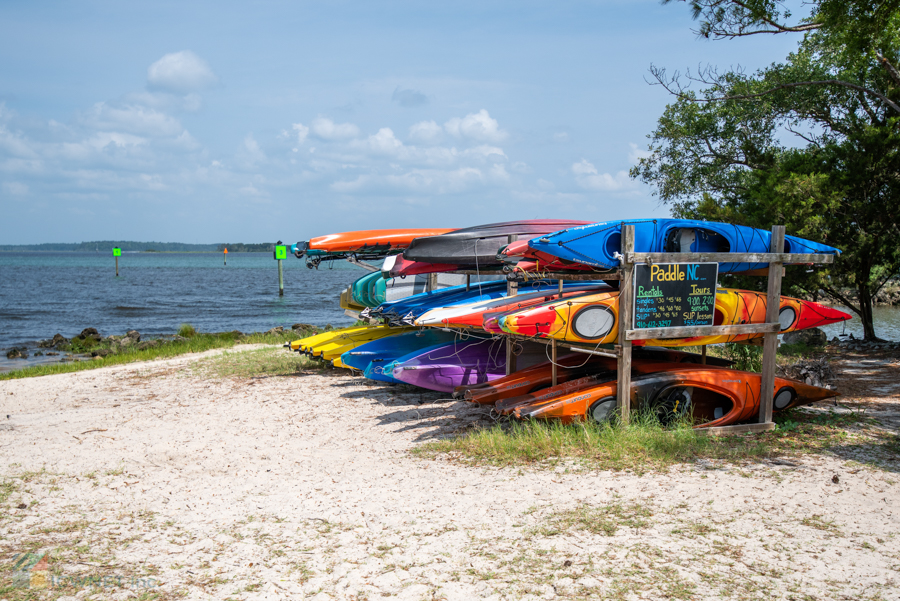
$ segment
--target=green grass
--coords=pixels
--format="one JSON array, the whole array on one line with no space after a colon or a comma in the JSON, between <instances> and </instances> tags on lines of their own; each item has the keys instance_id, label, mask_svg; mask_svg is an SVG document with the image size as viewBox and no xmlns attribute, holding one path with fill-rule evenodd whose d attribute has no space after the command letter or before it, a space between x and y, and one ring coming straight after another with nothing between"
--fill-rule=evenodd
<instances>
[{"instance_id":1,"label":"green grass","mask_svg":"<svg viewBox=\"0 0 900 601\"><path fill-rule=\"evenodd\" d=\"M850 426L867 426L870 420L859 414L811 413L800 411L787 411L775 417L780 426L776 431L750 435L708 436L682 422L664 428L651 413L637 413L628 425L585 422L568 425L555 421L510 422L476 430L455 438L427 443L412 452L423 459L445 454L468 464L556 466L562 462L573 460L586 467L619 471L629 469L639 473L662 470L671 466L705 459L732 463L786 455L832 451L843 446L863 446L884 456L893 452L895 441L881 441L878 431L855 434L847 433Z\"/></svg>"},{"instance_id":2,"label":"green grass","mask_svg":"<svg viewBox=\"0 0 900 601\"><path fill-rule=\"evenodd\" d=\"M40 365L28 367L0 374L0 380L6 380L83 371L107 366L174 357L185 354L203 352L208 350L233 347L239 344L282 344L311 334L311 332L287 332L274 334L257 333L240 336L234 332L218 333L197 333L192 337L182 341L161 340L158 346L140 350L135 346L121 350L100 360L85 358L80 361Z\"/></svg>"},{"instance_id":3,"label":"green grass","mask_svg":"<svg viewBox=\"0 0 900 601\"><path fill-rule=\"evenodd\" d=\"M613 537L621 526L634 529L642 529L649 525L649 520L653 515L653 509L648 505L638 501L632 501L625 503L617 502L596 506L583 503L574 508L555 512L548 516L543 524L537 529L536 533L546 537L573 531L585 531L595 534L600 534Z\"/></svg>"},{"instance_id":4,"label":"green grass","mask_svg":"<svg viewBox=\"0 0 900 601\"><path fill-rule=\"evenodd\" d=\"M208 358L193 364L191 368L193 372L204 377L213 378L242 377L261 377L291 375L303 370L318 369L322 368L322 363L311 358L287 351L281 348L264 348L246 351L226 352L218 356Z\"/></svg>"},{"instance_id":5,"label":"green grass","mask_svg":"<svg viewBox=\"0 0 900 601\"><path fill-rule=\"evenodd\" d=\"M197 331L192 325L188 323L183 323L177 331L177 335L186 338L191 338L197 335Z\"/></svg>"}]
</instances>

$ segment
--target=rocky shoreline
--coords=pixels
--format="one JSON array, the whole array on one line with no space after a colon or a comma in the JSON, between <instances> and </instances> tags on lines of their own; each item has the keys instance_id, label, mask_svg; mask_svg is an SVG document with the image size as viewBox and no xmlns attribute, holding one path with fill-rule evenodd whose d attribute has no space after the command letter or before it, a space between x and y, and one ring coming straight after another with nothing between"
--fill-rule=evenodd
<instances>
[{"instance_id":1,"label":"rocky shoreline","mask_svg":"<svg viewBox=\"0 0 900 601\"><path fill-rule=\"evenodd\" d=\"M96 328L91 327L83 329L80 334L69 339L58 333L51 338L39 341L36 348L25 346L18 346L6 349L5 354L8 360L59 356L61 361L78 361L86 359L99 359L124 352L145 350L175 343L186 342L189 338L178 334L155 336L151 338L144 338L141 333L135 330L129 330L123 335L102 336ZM331 329L330 324L322 328L311 324L297 323L288 328L279 326L264 332L246 334L237 330L227 332L209 333L218 337L229 337L236 341L240 341L253 334L278 335L290 332L305 335L323 329Z\"/></svg>"}]
</instances>

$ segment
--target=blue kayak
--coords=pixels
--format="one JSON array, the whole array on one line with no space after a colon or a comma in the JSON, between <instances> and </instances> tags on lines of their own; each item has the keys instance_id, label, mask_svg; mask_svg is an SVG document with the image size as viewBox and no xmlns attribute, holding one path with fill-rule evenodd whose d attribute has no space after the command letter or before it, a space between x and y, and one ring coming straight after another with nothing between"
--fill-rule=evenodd
<instances>
[{"instance_id":1,"label":"blue kayak","mask_svg":"<svg viewBox=\"0 0 900 601\"><path fill-rule=\"evenodd\" d=\"M507 288L506 280L501 280L472 285L467 293L465 285L455 286L429 292L420 293L396 301L383 303L370 312L371 317L401 317L409 312L413 308L425 303L439 303L435 306L442 306L442 302L454 302L461 294L464 299L466 294L489 294L499 291L505 292ZM472 298L473 303L478 298Z\"/></svg>"},{"instance_id":2,"label":"blue kayak","mask_svg":"<svg viewBox=\"0 0 900 601\"><path fill-rule=\"evenodd\" d=\"M412 324L417 318L434 309L502 298L507 296L507 289L504 285L497 287L484 287L480 290L474 286L468 292L464 290L446 297L428 299L411 307L397 318L404 324ZM558 289L558 281L537 280L526 284L519 283L518 293L524 295L534 292L541 292L554 291ZM568 281L563 283L564 289L582 288L587 284L601 285L603 282Z\"/></svg>"},{"instance_id":3,"label":"blue kayak","mask_svg":"<svg viewBox=\"0 0 900 601\"><path fill-rule=\"evenodd\" d=\"M642 220L610 221L574 227L530 240L529 247L563 259L606 270L617 268L620 264L616 254L621 253L621 225L626 224L635 225L635 252L712 252L753 253L770 251L771 231L731 224L693 220L669 219ZM841 254L839 249L793 236L785 236L785 253L824 254ZM719 273L734 273L767 267L768 263L719 263Z\"/></svg>"},{"instance_id":4,"label":"blue kayak","mask_svg":"<svg viewBox=\"0 0 900 601\"><path fill-rule=\"evenodd\" d=\"M364 372L370 363L383 363L392 361L401 356L426 347L441 343L446 344L454 341L456 337L454 333L433 329L428 329L418 332L407 332L374 340L342 354L340 362Z\"/></svg>"}]
</instances>

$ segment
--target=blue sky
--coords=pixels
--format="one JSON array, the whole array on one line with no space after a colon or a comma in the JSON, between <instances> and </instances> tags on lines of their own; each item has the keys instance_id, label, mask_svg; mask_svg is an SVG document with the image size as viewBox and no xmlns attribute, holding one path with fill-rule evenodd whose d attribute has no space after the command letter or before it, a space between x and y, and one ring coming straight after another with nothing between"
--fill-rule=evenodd
<instances>
[{"instance_id":1,"label":"blue sky","mask_svg":"<svg viewBox=\"0 0 900 601\"><path fill-rule=\"evenodd\" d=\"M708 63L756 68L782 58L798 43L796 38L762 36L729 42L697 40L687 5L649 0L574 2L278 2L30 2L5 0L0 11L0 244L119 239L196 242L296 240L337 231L397 227L457 227L500 221L546 217L594 220L668 215L646 187L626 177L670 97L646 83L650 64L681 70Z\"/></svg>"}]
</instances>

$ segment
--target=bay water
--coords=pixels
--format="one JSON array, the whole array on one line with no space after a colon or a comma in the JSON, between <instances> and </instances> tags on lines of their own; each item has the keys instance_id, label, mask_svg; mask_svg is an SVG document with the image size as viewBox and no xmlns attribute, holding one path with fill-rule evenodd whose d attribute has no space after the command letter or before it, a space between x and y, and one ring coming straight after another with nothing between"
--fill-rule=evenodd
<instances>
[{"instance_id":1,"label":"bay water","mask_svg":"<svg viewBox=\"0 0 900 601\"><path fill-rule=\"evenodd\" d=\"M222 253L123 253L119 260L119 278L115 274L115 260L110 253L70 252L0 252L0 350L16 346L34 347L38 341L59 333L70 339L88 327L97 328L102 335L121 334L133 328L148 337L173 334L182 323L189 323L203 333L236 330L244 332L264 331L277 326L288 328L295 323L344 326L353 322L337 304L340 292L366 271L342 261L312 271L291 255L284 263L285 296L278 296L277 263L269 253L229 253L225 266ZM875 309L876 335L889 340L900 340L900 307L879 307ZM849 322L824 327L829 337L852 334L861 339L862 329L857 317ZM6 361L5 352L0 353L0 371L24 365L22 360Z\"/></svg>"}]
</instances>

